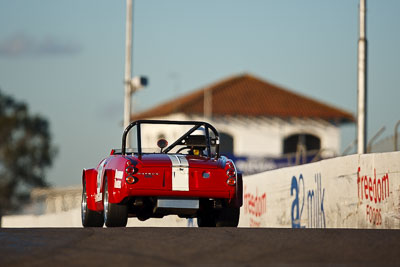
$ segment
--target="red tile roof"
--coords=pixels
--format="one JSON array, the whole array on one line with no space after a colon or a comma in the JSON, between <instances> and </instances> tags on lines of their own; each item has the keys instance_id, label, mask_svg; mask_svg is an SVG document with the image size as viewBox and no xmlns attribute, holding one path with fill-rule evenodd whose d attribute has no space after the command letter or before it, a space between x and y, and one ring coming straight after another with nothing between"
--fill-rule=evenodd
<instances>
[{"instance_id":1,"label":"red tile roof","mask_svg":"<svg viewBox=\"0 0 400 267\"><path fill-rule=\"evenodd\" d=\"M263 116L284 118L310 118L321 119L337 123L351 122L355 121L352 114L345 111L284 89L248 74L234 76L178 98L169 101L136 115L132 117L133 120L165 116L175 113L183 113L193 115L203 115L204 90L210 90L212 94L212 112L213 116Z\"/></svg>"}]
</instances>

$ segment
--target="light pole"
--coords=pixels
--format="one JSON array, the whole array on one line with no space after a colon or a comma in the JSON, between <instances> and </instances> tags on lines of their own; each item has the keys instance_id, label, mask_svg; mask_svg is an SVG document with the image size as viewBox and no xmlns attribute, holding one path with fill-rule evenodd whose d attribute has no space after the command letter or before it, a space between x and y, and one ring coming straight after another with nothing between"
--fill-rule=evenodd
<instances>
[{"instance_id":1,"label":"light pole","mask_svg":"<svg viewBox=\"0 0 400 267\"><path fill-rule=\"evenodd\" d=\"M124 86L125 90L124 105L124 130L128 126L130 122L131 108L131 98L132 92L130 83L132 74L132 63L131 65L132 59L132 0L126 0L126 33L125 56L125 69ZM129 141L126 142L129 144ZM129 140L129 138L126 139Z\"/></svg>"},{"instance_id":2,"label":"light pole","mask_svg":"<svg viewBox=\"0 0 400 267\"><path fill-rule=\"evenodd\" d=\"M132 78L132 21L132 9L133 5L132 0L126 0L126 33L125 56L125 66L124 87L125 91L124 98L124 130L130 123L130 119L132 110L131 103L133 93L143 87L147 85L148 81L146 77L139 76ZM128 147L130 147L130 138L128 134L126 141Z\"/></svg>"},{"instance_id":3,"label":"light pole","mask_svg":"<svg viewBox=\"0 0 400 267\"><path fill-rule=\"evenodd\" d=\"M359 13L359 22L360 34L358 44L358 101L357 124L358 147L357 150L358 154L364 154L366 150L367 109L367 50L366 27L366 0L360 0Z\"/></svg>"}]
</instances>

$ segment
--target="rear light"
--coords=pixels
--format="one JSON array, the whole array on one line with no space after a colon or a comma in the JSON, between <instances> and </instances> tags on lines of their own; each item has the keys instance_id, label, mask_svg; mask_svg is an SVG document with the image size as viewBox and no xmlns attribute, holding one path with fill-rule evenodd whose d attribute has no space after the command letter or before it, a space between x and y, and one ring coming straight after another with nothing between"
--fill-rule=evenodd
<instances>
[{"instance_id":1,"label":"rear light","mask_svg":"<svg viewBox=\"0 0 400 267\"><path fill-rule=\"evenodd\" d=\"M135 167L137 163L133 161L127 161L126 163L125 174L126 172L126 177L125 179L126 183L131 184L133 184L137 182L138 180L138 178L133 175L138 172L138 168Z\"/></svg>"},{"instance_id":2,"label":"rear light","mask_svg":"<svg viewBox=\"0 0 400 267\"><path fill-rule=\"evenodd\" d=\"M130 165L126 167L125 171L127 175L132 175L136 173L137 173L138 169L131 165Z\"/></svg>"},{"instance_id":3,"label":"rear light","mask_svg":"<svg viewBox=\"0 0 400 267\"><path fill-rule=\"evenodd\" d=\"M235 169L231 168L230 167L227 171L227 176L230 177L235 177L236 175Z\"/></svg>"},{"instance_id":4,"label":"rear light","mask_svg":"<svg viewBox=\"0 0 400 267\"><path fill-rule=\"evenodd\" d=\"M237 185L236 184L237 173L236 168L234 164L231 160L228 160L226 163L226 173L228 177L227 181L226 181L228 185L233 186Z\"/></svg>"},{"instance_id":5,"label":"rear light","mask_svg":"<svg viewBox=\"0 0 400 267\"><path fill-rule=\"evenodd\" d=\"M228 185L233 186L236 184L236 178L235 177L231 177L229 178L228 178L226 182L227 182Z\"/></svg>"},{"instance_id":6,"label":"rear light","mask_svg":"<svg viewBox=\"0 0 400 267\"><path fill-rule=\"evenodd\" d=\"M137 182L138 180L136 177L132 176L127 176L125 179L125 181L129 184L133 184Z\"/></svg>"},{"instance_id":7,"label":"rear light","mask_svg":"<svg viewBox=\"0 0 400 267\"><path fill-rule=\"evenodd\" d=\"M232 161L227 161L226 165L230 168L235 168L235 167Z\"/></svg>"}]
</instances>

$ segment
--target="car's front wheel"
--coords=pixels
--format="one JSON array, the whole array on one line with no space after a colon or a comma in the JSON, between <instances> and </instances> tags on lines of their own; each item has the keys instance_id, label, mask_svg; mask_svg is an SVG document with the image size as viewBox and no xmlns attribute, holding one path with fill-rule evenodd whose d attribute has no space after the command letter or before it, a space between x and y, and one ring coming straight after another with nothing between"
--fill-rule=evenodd
<instances>
[{"instance_id":1,"label":"car's front wheel","mask_svg":"<svg viewBox=\"0 0 400 267\"><path fill-rule=\"evenodd\" d=\"M92 210L88 209L87 202L87 198L86 181L84 181L83 186L82 196L81 209L81 213L82 225L85 227L102 227L104 223L103 214Z\"/></svg>"},{"instance_id":2,"label":"car's front wheel","mask_svg":"<svg viewBox=\"0 0 400 267\"><path fill-rule=\"evenodd\" d=\"M105 177L104 190L103 196L104 216L104 221L106 226L109 227L125 227L127 223L128 215L128 210L126 205L114 203L110 203L109 200L109 193L108 186L107 177Z\"/></svg>"}]
</instances>

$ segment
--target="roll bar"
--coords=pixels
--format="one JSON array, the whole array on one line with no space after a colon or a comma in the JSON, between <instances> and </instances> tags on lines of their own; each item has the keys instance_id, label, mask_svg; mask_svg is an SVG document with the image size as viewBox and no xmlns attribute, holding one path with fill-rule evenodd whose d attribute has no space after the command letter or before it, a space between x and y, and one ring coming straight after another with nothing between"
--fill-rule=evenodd
<instances>
[{"instance_id":1,"label":"roll bar","mask_svg":"<svg viewBox=\"0 0 400 267\"><path fill-rule=\"evenodd\" d=\"M203 126L205 129L206 141L206 145L207 155L211 158L211 145L209 133L208 129L210 129L214 134L216 138L216 157L219 158L219 134L217 130L210 124L206 122L200 121L183 121L161 120L138 120L129 124L126 128L123 133L122 140L122 145L121 154L126 156L126 141L128 133L134 126L137 126L137 133L138 155L140 156L142 155L141 138L141 124L164 124L187 125L193 125L193 127L172 144L165 149L162 153L166 153L173 149L175 146L181 143L183 139L184 139L200 127Z\"/></svg>"}]
</instances>

